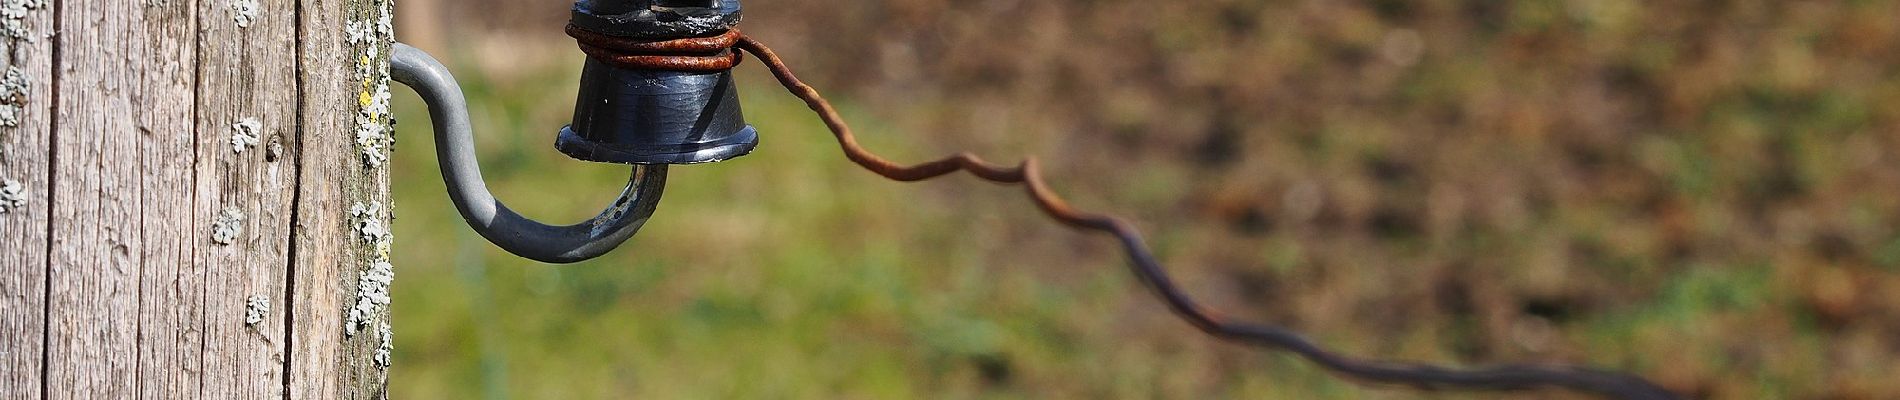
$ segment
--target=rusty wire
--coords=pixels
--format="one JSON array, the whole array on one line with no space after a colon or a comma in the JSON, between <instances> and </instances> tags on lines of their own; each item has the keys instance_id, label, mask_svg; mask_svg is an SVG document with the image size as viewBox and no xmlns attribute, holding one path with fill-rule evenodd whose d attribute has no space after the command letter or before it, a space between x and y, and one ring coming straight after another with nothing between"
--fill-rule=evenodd
<instances>
[{"instance_id":1,"label":"rusty wire","mask_svg":"<svg viewBox=\"0 0 1900 400\"><path fill-rule=\"evenodd\" d=\"M1474 369L1456 369L1431 365L1358 359L1328 351L1294 332L1279 326L1228 321L1204 309L1179 289L1157 261L1137 231L1121 218L1076 210L1049 189L1038 172L1036 159L1028 158L1014 167L990 163L966 152L940 159L906 166L884 159L862 148L843 119L815 89L799 80L779 57L759 41L741 34L735 46L758 57L789 92L805 101L831 131L848 159L873 173L897 181L921 181L960 171L997 183L1023 184L1029 197L1046 215L1070 227L1109 233L1117 238L1130 261L1134 273L1165 302L1170 310L1201 331L1212 336L1292 352L1344 377L1363 381L1428 388L1456 388L1506 390L1557 387L1622 399L1675 399L1679 397L1640 377L1617 372L1570 366L1548 365L1508 365Z\"/></svg>"},{"instance_id":2,"label":"rusty wire","mask_svg":"<svg viewBox=\"0 0 1900 400\"><path fill-rule=\"evenodd\" d=\"M570 23L565 30L569 36L575 38L581 50L592 58L620 68L643 70L656 70L690 72L718 72L728 70L738 65L743 57L740 52L732 50L733 45L743 35L737 30L728 30L721 34L704 37L652 40L620 37L589 31Z\"/></svg>"},{"instance_id":3,"label":"rusty wire","mask_svg":"<svg viewBox=\"0 0 1900 400\"><path fill-rule=\"evenodd\" d=\"M1360 359L1329 351L1296 333L1281 326L1229 321L1201 307L1172 281L1135 229L1127 221L1108 215L1078 211L1049 189L1039 172L1035 158L1027 158L1015 167L991 163L967 152L907 166L884 159L860 146L847 123L815 89L799 80L787 65L768 47L734 29L715 36L667 40L645 40L616 37L592 32L570 25L567 31L590 57L624 68L698 72L715 72L730 69L741 60L739 49L758 57L790 93L803 100L832 132L849 161L890 180L909 182L927 180L963 170L983 180L1007 184L1023 184L1029 198L1049 217L1072 228L1105 232L1116 237L1130 260L1133 273L1161 299L1171 311L1202 332L1223 339L1292 352L1336 374L1354 380L1431 389L1445 388L1515 390L1556 387L1621 399L1678 399L1676 395L1640 377L1622 373L1565 365L1507 365L1470 369L1457 369L1433 365Z\"/></svg>"}]
</instances>

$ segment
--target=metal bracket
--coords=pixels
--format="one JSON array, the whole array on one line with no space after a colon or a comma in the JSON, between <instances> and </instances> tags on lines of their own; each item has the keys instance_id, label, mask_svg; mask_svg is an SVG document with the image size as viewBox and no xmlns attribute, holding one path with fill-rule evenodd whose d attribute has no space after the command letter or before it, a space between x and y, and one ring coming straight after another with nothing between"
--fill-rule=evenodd
<instances>
[{"instance_id":1,"label":"metal bracket","mask_svg":"<svg viewBox=\"0 0 1900 400\"><path fill-rule=\"evenodd\" d=\"M654 212L663 192L667 169L665 164L633 165L626 189L611 205L591 220L567 226L552 226L521 216L494 198L483 180L475 151L465 98L457 82L447 68L423 51L402 43L395 43L391 59L392 78L416 91L427 104L434 130L437 158L452 202L471 228L491 242L513 254L547 263L572 263L600 256L632 237Z\"/></svg>"}]
</instances>

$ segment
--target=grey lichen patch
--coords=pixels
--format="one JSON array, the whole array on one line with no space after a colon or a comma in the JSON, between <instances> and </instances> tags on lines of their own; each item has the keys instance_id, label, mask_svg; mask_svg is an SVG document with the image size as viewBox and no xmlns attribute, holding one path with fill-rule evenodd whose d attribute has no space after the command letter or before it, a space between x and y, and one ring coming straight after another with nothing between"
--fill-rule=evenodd
<instances>
[{"instance_id":1,"label":"grey lichen patch","mask_svg":"<svg viewBox=\"0 0 1900 400\"><path fill-rule=\"evenodd\" d=\"M17 127L20 122L23 110L21 106L14 104L0 104L0 126L9 127Z\"/></svg>"},{"instance_id":2,"label":"grey lichen patch","mask_svg":"<svg viewBox=\"0 0 1900 400\"><path fill-rule=\"evenodd\" d=\"M262 322L271 310L271 305L268 297L261 295L252 295L247 298L245 312L245 321L246 325L255 325Z\"/></svg>"},{"instance_id":3,"label":"grey lichen patch","mask_svg":"<svg viewBox=\"0 0 1900 400\"><path fill-rule=\"evenodd\" d=\"M25 25L25 20L30 11L43 9L48 2L44 0L0 0L0 34L10 39L23 40L30 42L36 41L37 37L30 32Z\"/></svg>"},{"instance_id":4,"label":"grey lichen patch","mask_svg":"<svg viewBox=\"0 0 1900 400\"><path fill-rule=\"evenodd\" d=\"M352 336L363 329L369 327L376 318L379 311L391 301L389 290L394 278L393 265L386 260L379 260L374 262L364 271L359 276L357 288L359 292L354 305L350 308L347 320L346 335Z\"/></svg>"},{"instance_id":5,"label":"grey lichen patch","mask_svg":"<svg viewBox=\"0 0 1900 400\"><path fill-rule=\"evenodd\" d=\"M18 181L9 179L0 180L0 214L16 212L23 210L27 203L28 192L24 184Z\"/></svg>"},{"instance_id":6,"label":"grey lichen patch","mask_svg":"<svg viewBox=\"0 0 1900 400\"><path fill-rule=\"evenodd\" d=\"M23 111L18 104L0 104L0 127L19 127L19 115Z\"/></svg>"},{"instance_id":7,"label":"grey lichen patch","mask_svg":"<svg viewBox=\"0 0 1900 400\"><path fill-rule=\"evenodd\" d=\"M350 213L354 233L370 250L369 258L371 262L368 268L359 275L357 300L349 312L346 334L353 335L373 322L378 311L390 302L389 289L394 277L393 267L388 258L393 238L387 228L384 218L384 208L382 203L373 201L369 204L359 203L351 204Z\"/></svg>"},{"instance_id":8,"label":"grey lichen patch","mask_svg":"<svg viewBox=\"0 0 1900 400\"><path fill-rule=\"evenodd\" d=\"M379 343L373 354L373 361L377 367L387 370L391 365L391 360L393 348L393 333L390 324L386 323L378 324L377 332L379 339Z\"/></svg>"},{"instance_id":9,"label":"grey lichen patch","mask_svg":"<svg viewBox=\"0 0 1900 400\"><path fill-rule=\"evenodd\" d=\"M0 126L15 127L20 124L24 106L28 99L28 94L31 84L31 77L17 67L9 66L0 78Z\"/></svg>"},{"instance_id":10,"label":"grey lichen patch","mask_svg":"<svg viewBox=\"0 0 1900 400\"><path fill-rule=\"evenodd\" d=\"M250 147L254 147L260 142L260 137L259 133L262 129L262 123L254 118L247 117L240 120L232 125L233 130L230 142L233 146L233 153L241 153Z\"/></svg>"},{"instance_id":11,"label":"grey lichen patch","mask_svg":"<svg viewBox=\"0 0 1900 400\"><path fill-rule=\"evenodd\" d=\"M243 232L243 221L245 217L241 210L235 207L227 207L219 214L214 222L212 239L214 243L221 245L231 245Z\"/></svg>"},{"instance_id":12,"label":"grey lichen patch","mask_svg":"<svg viewBox=\"0 0 1900 400\"><path fill-rule=\"evenodd\" d=\"M360 55L355 57L355 72L361 83L358 99L359 107L354 134L355 143L363 163L369 168L382 167L396 143L392 134L394 119L390 112L390 78L387 55L394 40L392 3L388 0L372 0L375 7L374 20L352 20L345 23L347 40L351 45L361 46Z\"/></svg>"},{"instance_id":13,"label":"grey lichen patch","mask_svg":"<svg viewBox=\"0 0 1900 400\"><path fill-rule=\"evenodd\" d=\"M348 328L345 333L352 335L371 325L379 311L390 303L389 289L394 277L393 266L388 259L392 238L384 221L384 209L382 203L374 201L366 205L360 202L351 205L350 214L356 236L369 247L371 263L368 268L359 275L358 284L358 296L348 315Z\"/></svg>"},{"instance_id":14,"label":"grey lichen patch","mask_svg":"<svg viewBox=\"0 0 1900 400\"><path fill-rule=\"evenodd\" d=\"M373 21L347 21L345 27L346 41L352 45L378 46L381 39L376 23Z\"/></svg>"},{"instance_id":15,"label":"grey lichen patch","mask_svg":"<svg viewBox=\"0 0 1900 400\"><path fill-rule=\"evenodd\" d=\"M231 6L232 17L236 24L241 28L248 28L257 19L261 6L257 0L234 0Z\"/></svg>"},{"instance_id":16,"label":"grey lichen patch","mask_svg":"<svg viewBox=\"0 0 1900 400\"><path fill-rule=\"evenodd\" d=\"M391 240L391 235L382 220L382 204L378 202L371 202L370 204L356 203L351 206L351 216L355 223L355 229L360 239L366 244L370 244L377 255L382 255L386 252L386 248Z\"/></svg>"},{"instance_id":17,"label":"grey lichen patch","mask_svg":"<svg viewBox=\"0 0 1900 400\"><path fill-rule=\"evenodd\" d=\"M27 91L30 87L31 79L25 72L14 66L9 66L4 74L4 78L0 78L0 93L4 93L5 99L11 101L24 100Z\"/></svg>"},{"instance_id":18,"label":"grey lichen patch","mask_svg":"<svg viewBox=\"0 0 1900 400\"><path fill-rule=\"evenodd\" d=\"M395 38L392 24L393 8L391 0L355 0L361 7L346 18L345 23L353 83L358 83L356 114L351 128L352 142L365 173L373 182L388 173L386 167L396 142L393 131L395 123L390 104L392 81L389 72L389 57ZM376 368L386 369L390 366L392 341L388 318L395 269L389 258L393 236L388 228L393 212L387 204L378 200L387 195L387 187L364 187L353 200L348 217L348 241L362 253L363 266L356 276L356 299L346 310L344 335L354 338L366 330L373 332L375 345L371 361Z\"/></svg>"},{"instance_id":19,"label":"grey lichen patch","mask_svg":"<svg viewBox=\"0 0 1900 400\"><path fill-rule=\"evenodd\" d=\"M380 167L386 162L394 144L388 117L390 95L387 78L381 78L370 91L364 93L362 99L363 107L358 116L358 124L355 134L355 141L364 163L371 168Z\"/></svg>"}]
</instances>

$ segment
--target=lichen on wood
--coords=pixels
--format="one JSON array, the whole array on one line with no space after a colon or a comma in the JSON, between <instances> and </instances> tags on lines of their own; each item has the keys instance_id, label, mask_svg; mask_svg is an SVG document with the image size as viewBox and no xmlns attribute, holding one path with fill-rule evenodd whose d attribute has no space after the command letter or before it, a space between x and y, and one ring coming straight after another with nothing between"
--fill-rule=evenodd
<instances>
[{"instance_id":1,"label":"lichen on wood","mask_svg":"<svg viewBox=\"0 0 1900 400\"><path fill-rule=\"evenodd\" d=\"M393 332L390 324L386 322L378 325L377 332L379 343L373 354L373 361L379 368L386 369L391 366L393 347Z\"/></svg>"},{"instance_id":2,"label":"lichen on wood","mask_svg":"<svg viewBox=\"0 0 1900 400\"><path fill-rule=\"evenodd\" d=\"M240 153L251 147L255 147L260 142L259 133L262 129L261 122L254 118L244 118L232 125L233 130L230 142L233 147L233 152Z\"/></svg>"},{"instance_id":3,"label":"lichen on wood","mask_svg":"<svg viewBox=\"0 0 1900 400\"><path fill-rule=\"evenodd\" d=\"M387 99L388 54L394 40L393 32L378 29L378 21L390 19L391 5L388 0L308 0L299 3L298 18L308 40L300 40L300 82L312 90L301 91L298 136L302 144L284 143L283 158L297 166L301 177L297 195L294 283L289 329L312 336L291 344L291 399L375 399L387 397L387 365L379 359L382 339L375 334L390 318L389 298L395 270L377 244L389 240L365 240L363 226L389 228L389 152L393 147ZM267 1L266 13L276 15L276 10ZM381 204L380 210L370 212L370 204ZM271 152L265 143L266 162Z\"/></svg>"},{"instance_id":4,"label":"lichen on wood","mask_svg":"<svg viewBox=\"0 0 1900 400\"><path fill-rule=\"evenodd\" d=\"M0 214L4 214L17 211L23 209L27 204L28 193L25 185L18 181L10 179L0 180Z\"/></svg>"},{"instance_id":5,"label":"lichen on wood","mask_svg":"<svg viewBox=\"0 0 1900 400\"><path fill-rule=\"evenodd\" d=\"M2 0L0 4L0 34L8 38L31 42L38 39L26 27L24 21L30 11L45 8L47 0Z\"/></svg>"},{"instance_id":6,"label":"lichen on wood","mask_svg":"<svg viewBox=\"0 0 1900 400\"><path fill-rule=\"evenodd\" d=\"M244 318L246 325L255 325L262 322L271 310L271 306L269 298L263 295L252 295L246 299L245 317Z\"/></svg>"},{"instance_id":7,"label":"lichen on wood","mask_svg":"<svg viewBox=\"0 0 1900 400\"><path fill-rule=\"evenodd\" d=\"M258 17L261 6L257 0L234 0L231 6L232 17L235 23L241 28L249 28Z\"/></svg>"},{"instance_id":8,"label":"lichen on wood","mask_svg":"<svg viewBox=\"0 0 1900 400\"><path fill-rule=\"evenodd\" d=\"M354 76L360 83L357 95L357 112L354 118L354 140L363 168L372 176L380 178L388 172L384 166L394 147L393 129L394 119L390 109L390 82L388 56L395 37L392 24L393 6L390 0L371 0L358 3L371 6L366 14L345 22L346 41L357 48L353 63ZM346 317L345 336L352 336L364 329L376 326L378 331L386 331L387 318L384 312L390 301L389 289L394 277L394 268L389 259L392 238L387 228L387 211L379 198L388 197L386 189L364 194L369 200L353 202L350 210L351 232L364 245L366 265L359 273L356 282L357 296ZM380 366L386 366L385 362L376 362Z\"/></svg>"},{"instance_id":9,"label":"lichen on wood","mask_svg":"<svg viewBox=\"0 0 1900 400\"><path fill-rule=\"evenodd\" d=\"M391 301L389 290L394 277L393 265L385 260L379 260L371 263L359 276L357 284L359 292L355 303L349 311L346 335L351 336L372 324L375 320L382 307L387 306Z\"/></svg>"},{"instance_id":10,"label":"lichen on wood","mask_svg":"<svg viewBox=\"0 0 1900 400\"><path fill-rule=\"evenodd\" d=\"M21 124L32 83L31 76L16 66L9 65L0 79L0 127L17 127ZM0 36L8 42L6 48L16 48L19 41L31 43L37 41L37 36L28 29L25 22L31 11L45 8L48 3L44 0L0 0Z\"/></svg>"},{"instance_id":11,"label":"lichen on wood","mask_svg":"<svg viewBox=\"0 0 1900 400\"><path fill-rule=\"evenodd\" d=\"M390 81L388 59L390 44L394 42L391 2L387 0L373 1L377 9L373 20L356 20L346 22L347 40L353 45L361 46L361 55L355 59L355 72L362 85L358 97L358 113L354 139L366 168L381 167L393 150L394 138L391 133L394 119L390 111Z\"/></svg>"},{"instance_id":12,"label":"lichen on wood","mask_svg":"<svg viewBox=\"0 0 1900 400\"><path fill-rule=\"evenodd\" d=\"M378 254L387 253L391 235L382 220L382 202L373 201L367 205L360 203L356 203L351 206L351 217L354 221L354 226L360 238L364 243L372 245L372 250Z\"/></svg>"},{"instance_id":13,"label":"lichen on wood","mask_svg":"<svg viewBox=\"0 0 1900 400\"><path fill-rule=\"evenodd\" d=\"M31 77L15 66L9 66L0 80L0 126L9 127L17 127L20 123L20 117L28 100L28 96L31 85Z\"/></svg>"},{"instance_id":14,"label":"lichen on wood","mask_svg":"<svg viewBox=\"0 0 1900 400\"><path fill-rule=\"evenodd\" d=\"M213 226L213 242L220 245L231 245L243 232L243 223L245 216L243 212L235 207L227 207L217 216Z\"/></svg>"},{"instance_id":15,"label":"lichen on wood","mask_svg":"<svg viewBox=\"0 0 1900 400\"><path fill-rule=\"evenodd\" d=\"M370 265L358 276L358 295L354 304L349 311L346 335L352 335L371 325L379 311L390 303L389 287L394 277L393 265L389 261L389 253L393 239L386 227L382 202L374 201L367 204L357 203L351 205L350 216L356 237L368 246Z\"/></svg>"}]
</instances>

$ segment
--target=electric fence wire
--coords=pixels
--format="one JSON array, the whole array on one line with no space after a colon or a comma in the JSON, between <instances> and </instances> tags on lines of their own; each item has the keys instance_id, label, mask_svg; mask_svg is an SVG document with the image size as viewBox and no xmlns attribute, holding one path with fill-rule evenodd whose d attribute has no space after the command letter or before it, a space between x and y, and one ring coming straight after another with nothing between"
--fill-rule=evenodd
<instances>
[{"instance_id":1,"label":"electric fence wire","mask_svg":"<svg viewBox=\"0 0 1900 400\"><path fill-rule=\"evenodd\" d=\"M1290 352L1348 379L1429 389L1519 390L1556 387L1614 398L1638 400L1676 399L1680 397L1645 379L1624 373L1575 366L1519 364L1463 369L1424 364L1361 359L1329 351L1293 331L1280 326L1230 321L1202 307L1180 289L1158 262L1140 235L1128 222L1114 216L1078 211L1050 190L1040 174L1033 156L1014 166L994 164L967 153L906 166L885 159L860 146L847 123L818 91L801 81L776 53L760 42L733 29L716 36L653 41L634 40L598 34L570 25L567 30L589 56L625 68L704 72L731 69L742 60L737 48L758 58L791 94L803 100L829 129L850 161L887 179L905 182L922 181L962 171L989 182L1024 185L1027 196L1049 217L1072 228L1108 233L1116 238L1129 259L1133 273L1165 303L1168 309L1202 332L1215 337Z\"/></svg>"}]
</instances>

